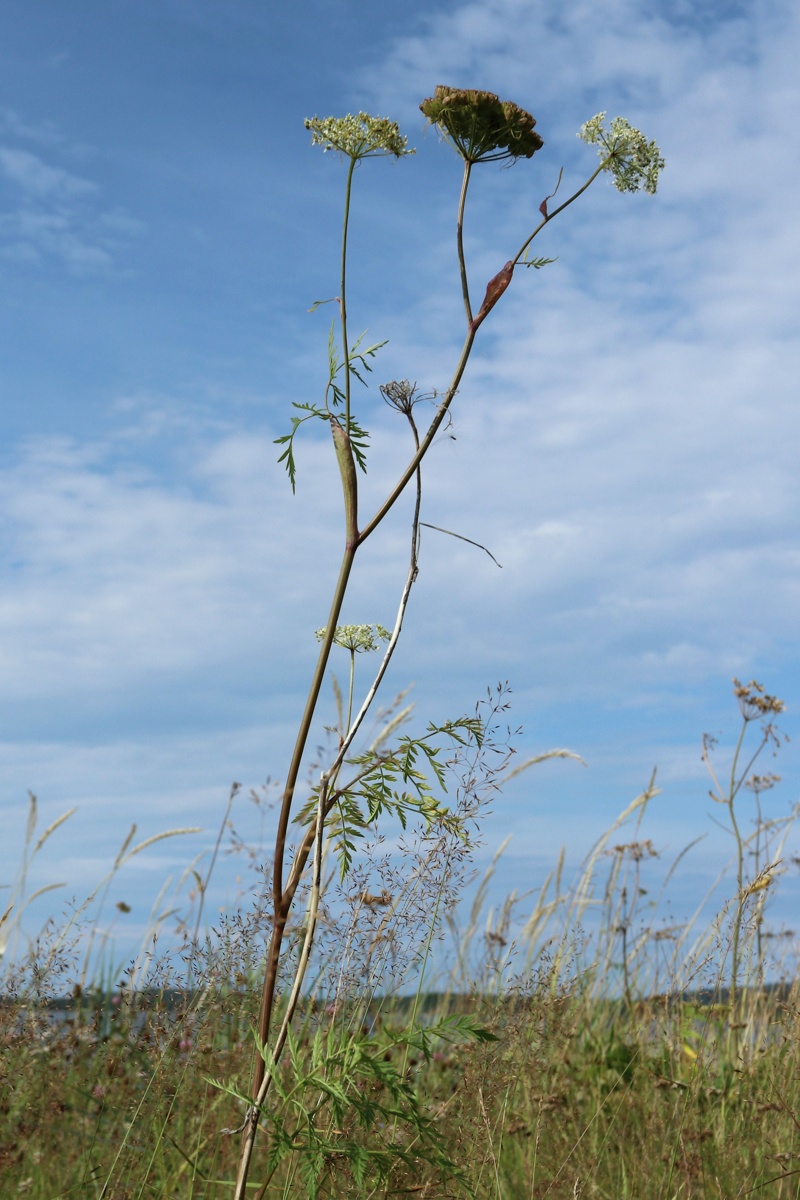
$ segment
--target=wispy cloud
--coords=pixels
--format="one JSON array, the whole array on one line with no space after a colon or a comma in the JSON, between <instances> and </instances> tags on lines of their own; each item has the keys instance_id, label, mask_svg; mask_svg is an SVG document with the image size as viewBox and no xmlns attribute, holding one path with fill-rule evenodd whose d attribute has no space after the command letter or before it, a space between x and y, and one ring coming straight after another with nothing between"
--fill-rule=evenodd
<instances>
[{"instance_id":1,"label":"wispy cloud","mask_svg":"<svg viewBox=\"0 0 800 1200\"><path fill-rule=\"evenodd\" d=\"M96 185L63 169L48 165L41 158L26 150L0 147L0 171L19 188L26 197L35 199L54 198L63 202L78 196L84 196L96 192Z\"/></svg>"},{"instance_id":2,"label":"wispy cloud","mask_svg":"<svg viewBox=\"0 0 800 1200\"><path fill-rule=\"evenodd\" d=\"M19 264L43 265L49 262L59 262L75 274L94 274L107 271L114 266L115 253L123 242L142 231L142 223L124 212L104 209L100 189L96 183L54 162L51 157L64 151L56 129L28 125L16 114L6 110L0 118L0 129L20 140L29 140L40 144L40 154L14 144L0 145L0 256ZM51 159L43 157L46 147Z\"/></svg>"},{"instance_id":3,"label":"wispy cloud","mask_svg":"<svg viewBox=\"0 0 800 1200\"><path fill-rule=\"evenodd\" d=\"M9 137L16 142L32 143L52 147L56 146L61 147L64 143L64 139L56 124L52 120L40 121L34 121L28 120L16 110L0 106L0 136Z\"/></svg>"}]
</instances>

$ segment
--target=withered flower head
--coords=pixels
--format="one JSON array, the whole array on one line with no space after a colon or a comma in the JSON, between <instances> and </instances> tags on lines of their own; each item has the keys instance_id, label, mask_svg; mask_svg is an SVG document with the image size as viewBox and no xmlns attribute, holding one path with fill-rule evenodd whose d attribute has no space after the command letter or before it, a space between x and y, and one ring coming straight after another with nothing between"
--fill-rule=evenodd
<instances>
[{"instance_id":1,"label":"withered flower head","mask_svg":"<svg viewBox=\"0 0 800 1200\"><path fill-rule=\"evenodd\" d=\"M765 693L764 686L753 680L746 684L741 684L738 678L733 678L734 694L739 704L740 710L745 720L749 722L758 718L764 718L781 713L785 710L784 701Z\"/></svg>"},{"instance_id":2,"label":"withered flower head","mask_svg":"<svg viewBox=\"0 0 800 1200\"><path fill-rule=\"evenodd\" d=\"M425 398L417 395L417 388L416 383L411 383L407 380L393 381L380 385L379 389L386 403L400 412L409 415L416 403Z\"/></svg>"},{"instance_id":3,"label":"withered flower head","mask_svg":"<svg viewBox=\"0 0 800 1200\"><path fill-rule=\"evenodd\" d=\"M534 131L535 119L531 114L509 101L502 101L492 92L470 89L459 89L440 85L435 88L434 96L423 101L420 108L431 124L437 125L445 138L453 144L460 155L468 162L514 160L521 157L530 158L543 144L541 137Z\"/></svg>"}]
</instances>

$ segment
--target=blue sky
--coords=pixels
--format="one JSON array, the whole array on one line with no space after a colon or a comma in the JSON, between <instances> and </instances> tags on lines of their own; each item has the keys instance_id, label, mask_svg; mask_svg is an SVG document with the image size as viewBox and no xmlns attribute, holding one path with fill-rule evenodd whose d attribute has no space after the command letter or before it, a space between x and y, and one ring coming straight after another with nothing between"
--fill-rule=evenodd
<instances>
[{"instance_id":1,"label":"blue sky","mask_svg":"<svg viewBox=\"0 0 800 1200\"><path fill-rule=\"evenodd\" d=\"M171 826L202 825L204 834L159 845L132 863L117 890L135 909L118 945L132 945L161 883L213 842L232 779L250 786L284 773L340 551L341 518L328 439L312 433L299 448L299 494L292 498L272 440L288 429L291 401L321 398L329 310L307 313L312 300L335 294L343 167L310 146L302 118L363 109L398 120L418 154L399 163L369 162L356 176L349 303L352 324L388 341L374 378L415 378L425 390L445 387L464 333L453 236L458 160L425 126L417 105L439 83L490 88L533 111L546 145L530 164L476 171L466 234L475 292L517 249L564 165L565 187L583 182L595 160L575 131L599 109L624 116L658 142L668 162L656 197L619 195L602 179L537 242L555 265L520 276L484 325L454 411L453 437L438 442L427 466L425 519L488 545L503 567L462 543L426 532L421 573L388 689L412 683L421 721L467 711L498 679L510 681L522 755L568 745L589 764L551 763L511 784L484 825L487 854L512 832L497 888L535 887L564 843L574 864L658 768L661 787L646 828L667 861L704 832L678 884L687 912L730 849L712 821L699 751L703 731L736 735L730 677L757 678L788 703L782 727L795 738L770 767L784 776L769 811L786 812L798 799L800 524L798 373L797 75L800 17L789 0L721 3L484 0L479 4L255 3L6 0L0 19L0 340L3 364L0 453L2 719L0 883L11 882L23 837L28 788L39 796L42 826L74 804L79 808L43 851L31 883L66 882L36 907L40 916L89 891L108 867L133 820L143 838ZM391 624L406 565L405 511L365 550L345 619ZM364 509L409 451L374 391L358 401L374 441ZM238 888L226 864L213 903L227 904ZM257 817L243 800L238 825L256 837Z\"/></svg>"}]
</instances>

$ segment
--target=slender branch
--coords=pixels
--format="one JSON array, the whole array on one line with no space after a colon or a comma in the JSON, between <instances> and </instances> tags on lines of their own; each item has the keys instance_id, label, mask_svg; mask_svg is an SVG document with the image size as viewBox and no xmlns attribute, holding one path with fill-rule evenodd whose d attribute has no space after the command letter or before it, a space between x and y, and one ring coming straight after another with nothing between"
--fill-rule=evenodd
<instances>
[{"instance_id":1,"label":"slender branch","mask_svg":"<svg viewBox=\"0 0 800 1200\"><path fill-rule=\"evenodd\" d=\"M463 222L466 198L470 177L472 163L468 158L465 163L457 217L457 244L462 290L468 326L470 326L473 318L470 300L466 266L463 247Z\"/></svg>"},{"instance_id":2,"label":"slender branch","mask_svg":"<svg viewBox=\"0 0 800 1200\"><path fill-rule=\"evenodd\" d=\"M395 487L370 521L364 526L359 534L358 543L359 547L371 535L392 508L419 467L445 417L456 394L467 364L475 338L475 330L469 328L451 383L437 412L415 454Z\"/></svg>"},{"instance_id":3,"label":"slender branch","mask_svg":"<svg viewBox=\"0 0 800 1200\"><path fill-rule=\"evenodd\" d=\"M348 337L347 330L346 285L347 243L351 197L352 179L357 160L351 157L346 182L341 257L340 302L340 315L345 376L345 429L349 435L350 429L351 407L351 390Z\"/></svg>"},{"instance_id":4,"label":"slender branch","mask_svg":"<svg viewBox=\"0 0 800 1200\"><path fill-rule=\"evenodd\" d=\"M599 175L607 166L610 158L602 161L598 167L585 183L568 199L542 220L522 245L516 256L512 261L516 265L521 259L528 247L544 226L555 218L577 199L580 195L584 193Z\"/></svg>"},{"instance_id":5,"label":"slender branch","mask_svg":"<svg viewBox=\"0 0 800 1200\"><path fill-rule=\"evenodd\" d=\"M439 409L416 453L393 490L373 517L362 529L359 535L359 545L363 544L385 517L407 485L429 448L454 398L468 361L476 333L477 327L471 322L453 378ZM523 244L512 262L513 266L520 261L529 245L547 223L562 212L586 190L606 167L609 160L605 159L585 183L567 200L539 224ZM462 289L466 282L466 274L463 268L463 248L460 246L460 262L462 266ZM460 207L460 216L466 192L463 183ZM467 312L470 312L468 295L465 294ZM469 176L465 170L465 181Z\"/></svg>"},{"instance_id":6,"label":"slender branch","mask_svg":"<svg viewBox=\"0 0 800 1200\"><path fill-rule=\"evenodd\" d=\"M744 881L744 845L735 812L735 799L738 789L736 777L738 763L748 725L746 717L742 723L740 734L732 761L728 805L730 821L736 842L737 856L737 905L734 923L731 954L730 1013L732 1022L736 1020L740 930L745 900L743 893Z\"/></svg>"},{"instance_id":7,"label":"slender branch","mask_svg":"<svg viewBox=\"0 0 800 1200\"><path fill-rule=\"evenodd\" d=\"M442 533L451 536L483 550L500 569L502 566L491 552L484 545L465 536L432 524L425 522L421 522L422 526Z\"/></svg>"}]
</instances>

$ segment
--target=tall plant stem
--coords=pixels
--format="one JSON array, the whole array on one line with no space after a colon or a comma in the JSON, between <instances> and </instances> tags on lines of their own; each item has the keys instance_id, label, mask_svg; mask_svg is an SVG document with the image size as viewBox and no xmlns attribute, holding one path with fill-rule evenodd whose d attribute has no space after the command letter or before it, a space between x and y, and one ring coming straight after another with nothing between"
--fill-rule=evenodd
<instances>
[{"instance_id":1,"label":"tall plant stem","mask_svg":"<svg viewBox=\"0 0 800 1200\"><path fill-rule=\"evenodd\" d=\"M269 1071L265 1071L254 1098L255 1105L250 1119L246 1122L234 1196L234 1200L244 1200L256 1134L258 1109L265 1101L273 1075L283 1051L300 995L308 964L316 928L321 890L321 870L324 835L324 818L327 794L327 784L324 775L320 787L317 812L313 880L309 904L305 937L285 1014L276 1042Z\"/></svg>"},{"instance_id":2,"label":"tall plant stem","mask_svg":"<svg viewBox=\"0 0 800 1200\"><path fill-rule=\"evenodd\" d=\"M334 638L336 628L356 553L366 536L357 532L355 502L348 492L343 470L347 535L345 550L325 632L285 785L278 825L273 866L273 923L268 952L258 1029L259 1042L266 1052L273 1016L282 946L287 920L302 872L319 830L318 822L308 831L295 857L290 877L284 890L283 870L287 836L295 787ZM395 503L411 478L416 475L418 484L414 523L416 540L419 517L419 472L421 461L446 415L464 372L474 340L474 331L469 331L444 401L420 443L414 428L416 453L391 495L373 519L366 533L373 530ZM258 1102L266 1081L264 1056L258 1052L253 1069L252 1097L255 1102L247 1114L242 1152L242 1163L252 1155L252 1140L258 1120ZM416 558L414 554L397 624L378 677L368 699L372 699L396 644L410 587L416 575ZM365 703L353 724L334 764L334 770L338 768L365 714Z\"/></svg>"},{"instance_id":3,"label":"tall plant stem","mask_svg":"<svg viewBox=\"0 0 800 1200\"><path fill-rule=\"evenodd\" d=\"M276 953L274 970L268 970L264 994L267 1005L267 1035L272 1014L281 944L286 921L311 851L315 849L314 880L306 924L306 935L286 1012L271 1055L271 1064L267 1069L264 1056L260 1054L257 1061L261 1066L253 1096L253 1103L247 1115L234 1200L240 1200L244 1197L261 1105L265 1102L272 1079L272 1074L283 1051L306 971L316 924L319 904L321 863L325 818L339 798L335 782L345 757L385 673L399 637L410 591L417 574L417 548L421 499L421 473L418 468L416 498L412 525L411 562L394 629L376 677L354 721L350 722L352 699L352 675L348 708L348 731L334 761L321 778L316 816L297 850L281 901L281 911L284 915L277 939L274 930L270 950ZM414 418L409 414L415 442L419 444ZM266 1043L263 1039L261 1045L267 1050Z\"/></svg>"},{"instance_id":4,"label":"tall plant stem","mask_svg":"<svg viewBox=\"0 0 800 1200\"><path fill-rule=\"evenodd\" d=\"M296 784L334 639L336 629L358 545L356 477L349 441L350 417L350 378L346 299L347 267L347 245L353 174L357 160L351 157L346 180L342 237L339 305L345 376L345 430L331 417L332 432L343 485L346 532L345 549L325 631L285 783L278 823L273 864L273 921L263 988L258 1030L262 1045L266 1046L270 1030L283 937L293 897L284 894L283 875L286 842ZM258 1095L264 1076L264 1059L258 1053L253 1068L253 1097Z\"/></svg>"},{"instance_id":5,"label":"tall plant stem","mask_svg":"<svg viewBox=\"0 0 800 1200\"><path fill-rule=\"evenodd\" d=\"M278 824L273 865L273 922L268 954L258 1027L258 1035L262 1044L266 1045L270 1030L281 950L285 928L293 895L283 891L283 873L286 841L295 787L330 653L336 628L357 548L348 544L343 557L326 628L296 742L284 790ZM264 1060L259 1053L255 1059L253 1077L253 1097L257 1097L264 1075Z\"/></svg>"},{"instance_id":6,"label":"tall plant stem","mask_svg":"<svg viewBox=\"0 0 800 1200\"><path fill-rule=\"evenodd\" d=\"M473 318L470 300L465 258L463 247L463 223L466 198L470 178L472 162L465 160L464 172L459 202L457 220L457 246L463 297L467 320L467 326L471 325Z\"/></svg>"},{"instance_id":7,"label":"tall plant stem","mask_svg":"<svg viewBox=\"0 0 800 1200\"><path fill-rule=\"evenodd\" d=\"M728 807L732 830L735 838L737 854L737 904L733 932L731 957L730 1012L732 1022L736 1017L740 936L744 902L744 845L735 812L735 798L739 790L736 776L738 764L748 723L746 719L742 722L742 727L732 762L728 799Z\"/></svg>"},{"instance_id":8,"label":"tall plant stem","mask_svg":"<svg viewBox=\"0 0 800 1200\"><path fill-rule=\"evenodd\" d=\"M347 248L352 182L356 159L351 158L348 170L346 182L341 254L340 289L340 319L345 377L345 429L349 435L351 411L351 389L347 324L346 295Z\"/></svg>"}]
</instances>

